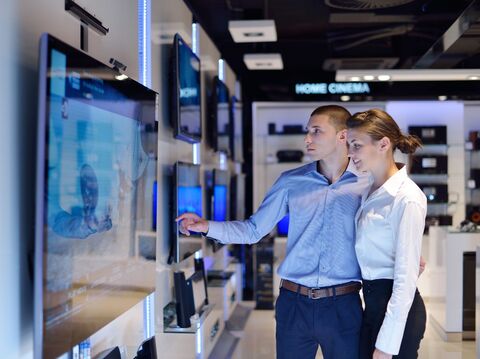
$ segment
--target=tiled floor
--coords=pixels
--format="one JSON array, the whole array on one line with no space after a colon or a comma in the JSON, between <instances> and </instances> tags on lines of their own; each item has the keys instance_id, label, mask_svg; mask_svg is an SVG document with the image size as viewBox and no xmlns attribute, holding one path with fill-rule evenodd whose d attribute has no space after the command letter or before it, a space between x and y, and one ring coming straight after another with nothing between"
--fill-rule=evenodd
<instances>
[{"instance_id":1,"label":"tiled floor","mask_svg":"<svg viewBox=\"0 0 480 359\"><path fill-rule=\"evenodd\" d=\"M233 354L232 359L270 359L275 358L275 323L273 311L258 311L254 310L251 314L247 322L245 329L241 334L242 337ZM444 342L427 321L427 329L425 337L421 344L419 359L475 359L475 341L469 341L450 343ZM320 350L316 358L322 358ZM249 303L245 305L253 305Z\"/></svg>"}]
</instances>

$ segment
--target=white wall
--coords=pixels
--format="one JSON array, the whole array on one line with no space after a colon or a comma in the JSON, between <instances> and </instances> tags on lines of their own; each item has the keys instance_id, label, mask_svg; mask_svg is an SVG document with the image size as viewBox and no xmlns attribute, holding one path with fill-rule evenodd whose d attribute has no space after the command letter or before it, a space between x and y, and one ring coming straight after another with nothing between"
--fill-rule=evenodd
<instances>
[{"instance_id":1,"label":"white wall","mask_svg":"<svg viewBox=\"0 0 480 359\"><path fill-rule=\"evenodd\" d=\"M0 134L0 167L2 168L0 178L0 189L2 196L0 207L0 228L2 228L2 239L0 249L0 287L3 293L0 300L0 317L2 321L0 328L0 358L26 358L32 349L30 336L31 318L31 308L27 301L20 299L25 295L31 295L30 283L26 270L26 254L22 244L23 239L20 235L20 223L19 208L20 198L18 176L20 159L19 136L20 125L17 121L17 95L19 90L16 83L18 69L16 65L18 57L18 43L16 39L16 31L19 24L17 16L17 1L13 0L2 1L2 10L0 14L0 72L0 94L0 115L2 127Z\"/></svg>"}]
</instances>

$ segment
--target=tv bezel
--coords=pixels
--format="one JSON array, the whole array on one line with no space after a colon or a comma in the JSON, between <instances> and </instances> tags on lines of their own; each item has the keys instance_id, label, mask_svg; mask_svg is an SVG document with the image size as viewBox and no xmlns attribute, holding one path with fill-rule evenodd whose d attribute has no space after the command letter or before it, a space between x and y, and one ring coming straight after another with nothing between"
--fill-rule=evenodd
<instances>
[{"instance_id":1,"label":"tv bezel","mask_svg":"<svg viewBox=\"0 0 480 359\"><path fill-rule=\"evenodd\" d=\"M200 68L201 68L201 63L200 59L193 51L189 45L185 42L181 36L178 33L174 35L174 39L172 53L172 90L171 88L172 96L172 123L174 130L174 138L190 143L200 143L202 138L202 113L201 72L199 69L199 84L198 94L199 100L199 121L200 135L197 136L193 134L185 132L182 129L181 123L180 98L180 76L181 76L179 68L180 46L184 46L189 50L191 55L197 60Z\"/></svg>"},{"instance_id":2,"label":"tv bezel","mask_svg":"<svg viewBox=\"0 0 480 359\"><path fill-rule=\"evenodd\" d=\"M44 245L45 237L44 228L46 211L44 190L47 183L48 159L48 136L49 114L50 108L47 102L49 92L48 67L51 60L51 49L55 47L77 52L88 57L91 62L106 70L110 69L113 75L118 74L112 68L89 54L47 33L42 33L39 43L38 74L38 93L37 120L38 125L37 132L37 140L35 214L35 237L34 260L34 307L33 358L39 359L44 357L44 340L45 336L43 307L44 303ZM122 85L133 84L143 91L148 92L155 97L153 103L158 103L158 93L131 79L122 80ZM90 333L91 336L103 327L99 327ZM118 316L107 323L112 323ZM155 108L155 118L158 112ZM124 314L127 309L118 315ZM72 343L73 346L79 343ZM71 347L66 349L68 351Z\"/></svg>"},{"instance_id":3,"label":"tv bezel","mask_svg":"<svg viewBox=\"0 0 480 359\"><path fill-rule=\"evenodd\" d=\"M199 172L198 178L199 182L199 186L201 187L200 174L200 165L181 161L176 161L173 167L172 196L172 215L173 219L172 221L173 225L172 226L170 246L170 253L168 261L169 264L178 263L186 259L187 258L180 258L180 247L179 249L180 241L179 230L180 222L176 222L173 220L179 216L178 204L178 200L179 166L185 166L197 168ZM191 232L190 236L201 237L201 234L192 234ZM201 190L202 196L202 208L203 206L203 189ZM203 214L203 207L202 212Z\"/></svg>"}]
</instances>

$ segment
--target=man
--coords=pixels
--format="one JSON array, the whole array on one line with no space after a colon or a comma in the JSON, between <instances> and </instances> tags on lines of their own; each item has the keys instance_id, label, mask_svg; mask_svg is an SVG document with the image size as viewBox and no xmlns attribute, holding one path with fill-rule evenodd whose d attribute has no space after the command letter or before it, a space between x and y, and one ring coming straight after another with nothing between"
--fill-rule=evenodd
<instances>
[{"instance_id":1,"label":"man","mask_svg":"<svg viewBox=\"0 0 480 359\"><path fill-rule=\"evenodd\" d=\"M289 212L290 219L286 255L278 270L282 280L280 294L275 305L277 358L314 358L320 344L325 359L353 359L358 357L359 336L362 314L361 302L359 294L361 276L354 250L355 236L354 217L359 206L362 193L368 188L368 178L357 173L347 154L346 121L350 116L349 112L341 106L332 105L320 107L313 111L309 120L305 140L307 152L315 161L311 163L283 173L269 191L257 211L246 221L217 222L204 220L194 214L186 213L176 219L181 222L180 230L188 236L190 231L202 232L223 243L253 244L257 242L272 230L277 223Z\"/></svg>"}]
</instances>

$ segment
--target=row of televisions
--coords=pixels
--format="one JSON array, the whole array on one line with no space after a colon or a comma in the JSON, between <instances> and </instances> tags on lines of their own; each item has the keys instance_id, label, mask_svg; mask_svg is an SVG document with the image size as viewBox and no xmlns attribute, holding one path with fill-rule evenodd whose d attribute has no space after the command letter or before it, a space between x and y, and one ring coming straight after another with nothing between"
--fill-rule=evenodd
<instances>
[{"instance_id":1,"label":"row of televisions","mask_svg":"<svg viewBox=\"0 0 480 359\"><path fill-rule=\"evenodd\" d=\"M199 143L203 137L202 128L202 110L201 105L202 101L201 80L201 66L200 59L180 36L175 34L172 55L172 94L171 98L172 122L176 138L192 143ZM242 161L241 146L235 144L241 137L241 126L236 119L239 115L239 107L237 98L230 95L227 86L218 76L214 76L211 87L207 87L207 102L206 141L213 150L225 152L230 157L237 161Z\"/></svg>"}]
</instances>

